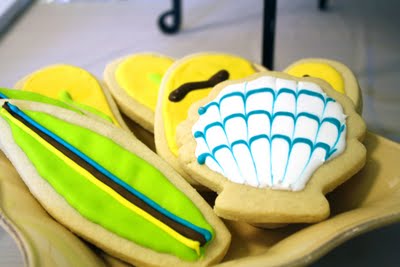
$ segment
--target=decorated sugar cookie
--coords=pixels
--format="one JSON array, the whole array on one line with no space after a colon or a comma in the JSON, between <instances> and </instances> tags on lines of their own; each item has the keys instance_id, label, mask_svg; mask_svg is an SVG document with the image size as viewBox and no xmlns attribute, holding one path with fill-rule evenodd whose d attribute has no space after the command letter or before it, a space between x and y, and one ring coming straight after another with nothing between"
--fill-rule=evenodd
<instances>
[{"instance_id":1,"label":"decorated sugar cookie","mask_svg":"<svg viewBox=\"0 0 400 267\"><path fill-rule=\"evenodd\" d=\"M24 100L42 103L44 103L56 106L67 109L78 111L78 109L64 102L51 98L47 97L43 95L31 92L12 89L2 88L0 88L0 99L9 99Z\"/></svg>"},{"instance_id":2,"label":"decorated sugar cookie","mask_svg":"<svg viewBox=\"0 0 400 267\"><path fill-rule=\"evenodd\" d=\"M17 103L12 100L0 100L0 147L13 164L30 191L52 217L78 235L110 254L134 265L147 266L203 266L218 262L227 251L230 241L230 234L205 201L175 172L163 161L128 133L109 124L105 124L60 107L32 102Z\"/></svg>"},{"instance_id":3,"label":"decorated sugar cookie","mask_svg":"<svg viewBox=\"0 0 400 267\"><path fill-rule=\"evenodd\" d=\"M71 65L60 64L43 68L27 76L15 84L15 88L21 90L33 92L62 101L66 103L88 111L123 128L128 129L120 114L110 94L103 83L102 84L91 74L85 70Z\"/></svg>"},{"instance_id":4,"label":"decorated sugar cookie","mask_svg":"<svg viewBox=\"0 0 400 267\"><path fill-rule=\"evenodd\" d=\"M329 83L333 89L348 96L352 100L356 107L357 113L362 114L362 98L360 89L356 78L352 71L348 67L341 63L333 60L318 58L307 58L295 62L286 68L284 72L297 77L310 77L319 78Z\"/></svg>"},{"instance_id":5,"label":"decorated sugar cookie","mask_svg":"<svg viewBox=\"0 0 400 267\"><path fill-rule=\"evenodd\" d=\"M200 53L185 57L175 62L169 69L163 78L156 110L155 131L155 140L157 152L163 158L187 179L191 183L197 183L185 174L180 166L177 158L178 154L178 148L176 142L176 127L187 118L188 110L191 104L207 96L208 94L215 85L226 80L243 78L264 69L257 66L245 59L237 56L219 53Z\"/></svg>"},{"instance_id":6,"label":"decorated sugar cookie","mask_svg":"<svg viewBox=\"0 0 400 267\"><path fill-rule=\"evenodd\" d=\"M297 78L283 73L273 72L265 72L240 80L221 83L214 88L208 97L193 104L190 109L188 119L179 126L177 136L181 165L190 176L205 186L218 193L214 208L216 214L226 219L239 220L257 224L315 222L325 219L329 214L329 205L324 195L344 182L361 169L365 162L366 150L360 141L363 137L366 130L365 124L354 108L350 99L333 89L326 83L318 79L308 78Z\"/></svg>"},{"instance_id":7,"label":"decorated sugar cookie","mask_svg":"<svg viewBox=\"0 0 400 267\"><path fill-rule=\"evenodd\" d=\"M81 108L78 106L69 104L59 100L55 99L39 94L32 92L20 90L10 89L4 88L0 88L0 99L8 99L17 100L17 102L24 101L31 101L35 102L48 104L59 107L71 110L79 114L85 115L93 119L98 120L104 123L112 123L105 115L99 116L98 113L93 113L89 111L85 108Z\"/></svg>"},{"instance_id":8,"label":"decorated sugar cookie","mask_svg":"<svg viewBox=\"0 0 400 267\"><path fill-rule=\"evenodd\" d=\"M118 59L107 65L104 72L104 79L107 84L110 91L124 114L150 132L153 133L154 129L154 115L160 86L163 75L172 64L174 60L171 58L160 54L152 53L138 53Z\"/></svg>"}]
</instances>

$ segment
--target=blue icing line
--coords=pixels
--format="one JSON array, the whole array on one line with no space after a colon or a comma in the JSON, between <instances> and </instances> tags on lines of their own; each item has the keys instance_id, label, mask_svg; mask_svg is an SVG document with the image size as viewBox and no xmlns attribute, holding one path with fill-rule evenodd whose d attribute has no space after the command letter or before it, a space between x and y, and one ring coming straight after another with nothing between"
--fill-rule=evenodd
<instances>
[{"instance_id":1,"label":"blue icing line","mask_svg":"<svg viewBox=\"0 0 400 267\"><path fill-rule=\"evenodd\" d=\"M250 97L251 95L259 93L271 93L273 98L275 98L275 91L271 88L260 88L256 89L252 89L247 92L246 99Z\"/></svg>"},{"instance_id":2,"label":"blue icing line","mask_svg":"<svg viewBox=\"0 0 400 267\"><path fill-rule=\"evenodd\" d=\"M246 121L247 119L245 114L239 113L235 113L233 114L232 114L228 116L223 119L223 125L225 126L228 120L229 121L231 119L237 118L241 118Z\"/></svg>"},{"instance_id":3,"label":"blue icing line","mask_svg":"<svg viewBox=\"0 0 400 267\"><path fill-rule=\"evenodd\" d=\"M272 171L273 168L272 163L272 126L274 118L274 111L276 100L275 91L274 93L272 107L271 112L272 112L271 116L271 120L269 122L270 124L269 135L271 139L269 141L270 146L269 148L269 152L270 174L270 181L272 185L274 181L274 174Z\"/></svg>"},{"instance_id":4,"label":"blue icing line","mask_svg":"<svg viewBox=\"0 0 400 267\"><path fill-rule=\"evenodd\" d=\"M242 144L248 146L246 140L244 140L238 139L240 140L237 140L233 142L232 142L231 146L233 149L234 146Z\"/></svg>"},{"instance_id":5,"label":"blue icing line","mask_svg":"<svg viewBox=\"0 0 400 267\"><path fill-rule=\"evenodd\" d=\"M317 132L314 141L304 138L296 138L292 142L295 126L291 137L283 135L273 135L272 138L264 134L251 137L249 140L237 140L229 145L222 145L215 147L211 152L202 153L198 158L199 164L204 164L207 157L211 157L214 161L218 162L215 158L215 153L224 148L229 149L233 156L233 146L240 144L245 144L249 150L252 158L255 170L257 171L251 151L251 144L255 141L264 138L272 145L272 141L277 138L285 140L289 146L288 157L282 182L286 175L286 171L290 158L291 152L295 144L300 143L307 144L310 148L310 153L307 163L304 167L302 173L308 165L314 152L318 148L325 150L325 160L329 159L331 155L337 151L336 146L345 127L338 119L330 117L324 118L321 121L319 117L311 113L305 112L297 113L297 105L295 108L296 115L285 111L274 112L274 105L278 96L285 93L293 95L297 104L298 98L302 95L306 95L318 98L323 102L324 106L322 117L329 102L337 102L332 98L326 96L326 95L306 89L294 90L286 88L282 88L277 92L270 88L258 88L247 91L244 95L242 92L231 92L219 98L218 102L214 101L198 109L200 116L203 114L212 106L216 106L220 113L220 107L223 100L231 97L238 96L242 98L244 105L245 114L239 113L231 114L223 119L223 122L214 122L208 125L203 129L203 133L197 130L193 135L197 138L203 138L209 148L206 138L206 134L209 129L213 127L221 127L227 137L225 127L227 121L236 118L240 118L244 120L247 127L249 118L254 115L265 115L269 118L270 126L270 136L271 136L272 125L276 117L283 116L290 117L296 127L297 120L302 117L308 118L317 122L318 126ZM251 111L246 115L246 104L247 100L252 94L265 93L271 93L273 99L272 108L272 114L265 110L259 110ZM320 129L324 123L330 123L337 129L338 135L332 148L327 144L323 142L315 143L319 134ZM271 183L273 183L273 173L271 173ZM272 171L272 166L269 167ZM269 150L271 154L272 149Z\"/></svg>"},{"instance_id":6,"label":"blue icing line","mask_svg":"<svg viewBox=\"0 0 400 267\"><path fill-rule=\"evenodd\" d=\"M254 115L265 115L269 118L270 122L272 120L272 116L268 111L262 110L252 110L254 111L249 111L251 112L247 113L247 117L249 118Z\"/></svg>"},{"instance_id":7,"label":"blue icing line","mask_svg":"<svg viewBox=\"0 0 400 267\"><path fill-rule=\"evenodd\" d=\"M243 93L239 92L232 92L232 93L225 95L222 97L221 98L219 101L220 104L224 99L231 97L238 96L242 99L243 103L245 102L245 95Z\"/></svg>"},{"instance_id":8,"label":"blue icing line","mask_svg":"<svg viewBox=\"0 0 400 267\"><path fill-rule=\"evenodd\" d=\"M241 92L237 92L231 95L234 96L238 96L241 98L243 103L244 103L244 96ZM231 153L235 162L237 169L241 173L240 168L237 160L236 159L235 155L232 153ZM226 131L224 126L222 129L224 133L226 140L228 143L230 142ZM218 108L219 116L220 120L222 120L221 109L219 108L219 104L215 106ZM218 162L213 154L212 158L217 162ZM222 171L225 172L221 165L218 166L220 166ZM224 145L222 146L226 146L230 151L230 147ZM207 145L208 147L208 142L204 139ZM243 175L240 173L241 177ZM228 145L231 146L231 144ZM245 107L244 108L245 110ZM215 151L215 148L214 149ZM216 154L216 151L215 152Z\"/></svg>"},{"instance_id":9,"label":"blue icing line","mask_svg":"<svg viewBox=\"0 0 400 267\"><path fill-rule=\"evenodd\" d=\"M198 131L197 130L194 134L195 139L196 138L203 137L204 136L202 132Z\"/></svg>"},{"instance_id":10,"label":"blue icing line","mask_svg":"<svg viewBox=\"0 0 400 267\"><path fill-rule=\"evenodd\" d=\"M310 113L302 112L297 115L299 116L296 116L289 112L279 112L275 113L271 118L271 114L267 111L262 110L258 110L256 111L252 111L247 114L247 116L243 114L239 113L235 113L228 116L223 120L223 124L219 123L213 123L205 127L205 131L212 127L213 126L220 126L224 125L225 126L227 121L231 119L237 118L241 118L247 121L251 116L256 115L264 114L265 115L273 122L276 117L283 116L289 117L296 121L301 117L306 117L310 119L315 120L318 124L320 126L325 122L331 123L332 124L336 127L339 132L340 130L341 124L339 120L331 117L325 118L321 121L318 117Z\"/></svg>"},{"instance_id":11,"label":"blue icing line","mask_svg":"<svg viewBox=\"0 0 400 267\"><path fill-rule=\"evenodd\" d=\"M255 160L254 159L251 148L251 144L250 146L247 146L249 153L251 156L252 161L258 186L260 185L260 182L258 176L258 172ZM244 89L246 96L246 101L244 101L244 108L246 116L247 118L247 105L246 107L247 101L247 93L248 93L247 89L247 85L248 83L246 81L244 88ZM247 142L249 142L249 132L248 121L249 120L245 119L246 125L246 134Z\"/></svg>"},{"instance_id":12,"label":"blue icing line","mask_svg":"<svg viewBox=\"0 0 400 267\"><path fill-rule=\"evenodd\" d=\"M233 147L240 144L245 144L249 148L253 142L260 139L265 139L271 144L273 140L277 139L281 139L287 142L289 146L293 147L295 144L300 143L308 145L312 151L318 148L324 149L327 154L333 154L329 145L323 142L319 142L315 144L308 139L304 138L295 138L292 142L290 137L281 134L273 135L272 139L264 134L260 134L262 135L257 135L250 138L249 144L244 140L237 140L232 143L230 147L224 144L217 146L213 149L211 153L201 153L198 159L201 155L202 159L197 161L201 164L204 164L205 160L205 157L211 156L214 160L215 153L224 148L226 148L232 151Z\"/></svg>"},{"instance_id":13,"label":"blue icing line","mask_svg":"<svg viewBox=\"0 0 400 267\"><path fill-rule=\"evenodd\" d=\"M27 121L33 126L44 133L52 138L74 153L83 160L95 168L109 178L126 189L128 191L144 201L150 206L158 211L164 215L177 222L200 233L204 236L207 241L211 240L212 236L208 230L201 228L171 213L167 210L160 206L155 202L129 185L115 176L107 170L87 156L79 150L64 140L41 125L35 121L23 112L17 107L9 103L7 103L11 110L16 113Z\"/></svg>"},{"instance_id":14,"label":"blue icing line","mask_svg":"<svg viewBox=\"0 0 400 267\"><path fill-rule=\"evenodd\" d=\"M311 152L307 161L307 162L303 168L302 172L301 172L300 176L302 176L311 159L313 152L312 150ZM329 104L330 99L328 98L325 103L324 106L323 111L321 115L323 117L325 113L327 105L328 102ZM319 134L321 127L318 127L317 132L314 139L313 144L315 143L319 135ZM326 156L328 155L325 155L325 160L327 159Z\"/></svg>"},{"instance_id":15,"label":"blue icing line","mask_svg":"<svg viewBox=\"0 0 400 267\"><path fill-rule=\"evenodd\" d=\"M194 137L196 138L200 138L205 136L204 135L202 132L198 131L194 133ZM207 157L202 157L204 158L198 158L198 163L200 164L204 164L206 160ZM223 168L222 167L217 160L214 157L212 158L216 164L220 167L221 171L223 171ZM207 142L206 144L209 151L210 149L210 148Z\"/></svg>"},{"instance_id":16,"label":"blue icing line","mask_svg":"<svg viewBox=\"0 0 400 267\"><path fill-rule=\"evenodd\" d=\"M300 89L296 95L291 89L284 88L278 91L278 94L273 89L269 88L259 88L257 89L252 89L245 95L244 95L240 92L232 92L221 97L218 103L214 101L211 102L203 107L199 107L199 114L201 115L205 113L208 109L208 108L212 106L216 106L219 108L222 101L227 98L233 96L239 96L243 98L245 101L250 95L265 92L270 92L273 96L274 102L276 101L275 100L279 94L284 93L289 93L289 91L293 92L292 94L297 98L301 95L306 95L313 96L319 98L325 105L329 102L336 102L335 100L329 97L325 98L323 94L305 89Z\"/></svg>"},{"instance_id":17,"label":"blue icing line","mask_svg":"<svg viewBox=\"0 0 400 267\"><path fill-rule=\"evenodd\" d=\"M278 111L280 112L276 112L273 116L273 120L277 117L281 116L285 117L289 117L293 119L294 122L295 120L295 115L289 112L283 111Z\"/></svg>"},{"instance_id":18,"label":"blue icing line","mask_svg":"<svg viewBox=\"0 0 400 267\"><path fill-rule=\"evenodd\" d=\"M204 128L203 132L197 130L194 134L195 138L203 137L204 138L210 128L216 127L220 127L224 130L227 121L236 118L241 118L247 122L251 116L263 114L267 116L271 119L271 114L267 111L252 111L247 114L247 117L240 113L235 113L228 116L224 119L223 123L219 122L214 122L208 125ZM288 112L278 112L273 115L271 125L276 117L283 116L289 117L296 121L301 117L306 117L316 121L320 127L325 122L333 124L337 129L339 133L341 126L339 120L332 118L325 118L320 122L319 118L313 114L302 112L295 118L293 114Z\"/></svg>"},{"instance_id":19,"label":"blue icing line","mask_svg":"<svg viewBox=\"0 0 400 267\"><path fill-rule=\"evenodd\" d=\"M0 92L0 99L8 99L8 97L7 96Z\"/></svg>"},{"instance_id":20,"label":"blue icing line","mask_svg":"<svg viewBox=\"0 0 400 267\"><path fill-rule=\"evenodd\" d=\"M246 110L245 99L245 95L241 92L232 92L229 97L238 97L242 100L244 113ZM239 162L236 158L236 157L234 153L231 153L234 159L241 178L244 178L240 167ZM225 119L227 118L224 118L224 125L223 130L224 132L228 142L229 142L229 139L227 134L225 130ZM220 103L225 99L229 98L224 96L220 99ZM235 141L229 145L233 149L234 146L236 141ZM247 122L245 119L246 126L247 128ZM241 114L238 113L239 117ZM245 82L245 88L246 86L247 82L246 84ZM205 142L207 142L206 139ZM227 117L229 117L228 115ZM243 118L245 118L244 116ZM251 156L251 153L250 154ZM215 159L215 156L214 157Z\"/></svg>"},{"instance_id":21,"label":"blue icing line","mask_svg":"<svg viewBox=\"0 0 400 267\"><path fill-rule=\"evenodd\" d=\"M280 95L284 93L290 94L294 96L296 99L297 97L296 92L295 92L292 90L287 88L283 88L279 90L277 96L276 94L276 98Z\"/></svg>"},{"instance_id":22,"label":"blue icing line","mask_svg":"<svg viewBox=\"0 0 400 267\"><path fill-rule=\"evenodd\" d=\"M295 132L297 121L298 116L297 111L297 106L298 96L297 98L298 89L296 85L296 92L290 91L292 92L295 99L295 114L293 117L294 123L294 127L293 127L291 139L293 139ZM285 168L284 174L282 180L282 182L285 181L287 170L290 160L292 148L291 146L288 152L288 155ZM293 146L294 148L294 143Z\"/></svg>"}]
</instances>

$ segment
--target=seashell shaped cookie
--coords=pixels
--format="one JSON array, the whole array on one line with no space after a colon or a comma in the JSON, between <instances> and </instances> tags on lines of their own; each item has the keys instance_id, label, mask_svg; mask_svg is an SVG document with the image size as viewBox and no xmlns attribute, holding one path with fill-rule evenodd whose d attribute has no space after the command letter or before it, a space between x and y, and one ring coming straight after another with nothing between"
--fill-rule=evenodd
<instances>
[{"instance_id":1,"label":"seashell shaped cookie","mask_svg":"<svg viewBox=\"0 0 400 267\"><path fill-rule=\"evenodd\" d=\"M164 162L129 133L112 125L88 118L70 110L51 105L26 101L0 100L0 147L16 169L32 194L52 217L76 234L110 254L132 264L143 266L205 266L220 261L226 252L230 242L230 234L202 197Z\"/></svg>"},{"instance_id":2,"label":"seashell shaped cookie","mask_svg":"<svg viewBox=\"0 0 400 267\"><path fill-rule=\"evenodd\" d=\"M199 184L185 173L182 169L177 158L178 154L178 148L176 142L176 129L179 124L187 118L188 110L191 104L207 96L213 86L223 81L233 79L240 79L265 69L241 57L223 53L204 52L190 55L175 61L164 76L162 81L156 110L156 114L154 128L155 128L154 135L157 153L165 160L186 179L192 184L197 185Z\"/></svg>"},{"instance_id":3,"label":"seashell shaped cookie","mask_svg":"<svg viewBox=\"0 0 400 267\"><path fill-rule=\"evenodd\" d=\"M270 72L254 75L242 80L221 83L214 88L208 97L192 105L189 112L188 119L179 126L177 138L181 165L198 182L218 193L214 209L217 215L227 219L240 220L256 224L313 222L322 220L329 216L329 205L324 195L345 181L362 168L365 162L366 151L361 141L367 128L362 119L356 112L350 99L334 90L326 83L317 79L307 78L300 79L283 73Z\"/></svg>"},{"instance_id":4,"label":"seashell shaped cookie","mask_svg":"<svg viewBox=\"0 0 400 267\"><path fill-rule=\"evenodd\" d=\"M56 64L58 65L47 66L28 75L16 83L14 87L20 90L38 93L48 97L62 101L68 104L92 113L125 129L128 129L120 114L118 109L108 90L104 84L99 81L89 72L79 67L65 64Z\"/></svg>"},{"instance_id":5,"label":"seashell shaped cookie","mask_svg":"<svg viewBox=\"0 0 400 267\"><path fill-rule=\"evenodd\" d=\"M362 94L357 80L350 68L340 62L328 59L318 58L304 58L293 63L284 70L284 72L297 77L312 77L321 79L329 83L333 89L348 96L353 102L356 108L356 110L360 115L362 112Z\"/></svg>"},{"instance_id":6,"label":"seashell shaped cookie","mask_svg":"<svg viewBox=\"0 0 400 267\"><path fill-rule=\"evenodd\" d=\"M154 133L154 114L158 97L158 94L162 78L166 71L175 61L171 58L157 53L149 52L143 52L123 57L115 60L107 65L104 71L104 79L111 93L116 101L122 112L149 132Z\"/></svg>"}]
</instances>

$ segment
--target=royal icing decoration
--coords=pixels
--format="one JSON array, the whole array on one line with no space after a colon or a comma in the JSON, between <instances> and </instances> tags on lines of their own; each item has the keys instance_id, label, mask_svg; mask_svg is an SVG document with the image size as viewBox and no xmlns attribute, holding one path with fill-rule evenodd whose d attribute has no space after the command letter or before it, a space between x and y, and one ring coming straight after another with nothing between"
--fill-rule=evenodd
<instances>
[{"instance_id":1,"label":"royal icing decoration","mask_svg":"<svg viewBox=\"0 0 400 267\"><path fill-rule=\"evenodd\" d=\"M199 108L199 119L193 126L192 131L197 143L195 154L200 164L205 164L212 170L221 174L233 182L261 188L268 187L275 189L291 190L295 191L303 189L315 170L325 162L339 155L345 149L346 130L345 121L346 117L340 104L328 96L324 92L316 83L283 79L270 76L265 76L251 81L229 85L222 90L214 100Z\"/></svg>"},{"instance_id":2,"label":"royal icing decoration","mask_svg":"<svg viewBox=\"0 0 400 267\"><path fill-rule=\"evenodd\" d=\"M172 254L184 260L193 261L199 259L204 252L204 248L213 238L213 230L198 208L158 170L146 161L121 147L113 141L86 128L66 122L46 113L35 111L23 111L11 104L6 102L0 112L1 117L9 124L15 141L35 167L40 176L44 179L75 209L85 218L100 225L119 236L127 239L140 245L162 253Z\"/></svg>"},{"instance_id":3,"label":"royal icing decoration","mask_svg":"<svg viewBox=\"0 0 400 267\"><path fill-rule=\"evenodd\" d=\"M187 94L195 90L211 88L218 84L219 83L224 81L228 79L229 77L229 72L225 70L220 70L215 74L207 80L203 81L185 83L180 86L175 90L171 92L169 96L169 100L173 102L178 102L182 100Z\"/></svg>"},{"instance_id":4,"label":"royal icing decoration","mask_svg":"<svg viewBox=\"0 0 400 267\"><path fill-rule=\"evenodd\" d=\"M137 101L153 111L155 110L160 85L162 77L167 70L173 63L173 59L159 55L143 53L131 56L124 59L118 66L115 72L115 76L119 86L127 92L127 94Z\"/></svg>"},{"instance_id":5,"label":"royal icing decoration","mask_svg":"<svg viewBox=\"0 0 400 267\"><path fill-rule=\"evenodd\" d=\"M251 62L239 57L225 54L199 54L194 56L177 66L172 70L163 82L164 86L162 100L162 116L166 141L171 152L176 156L178 155L178 148L176 142L176 129L179 124L187 118L187 113L191 104L207 96L212 89L211 85L215 85L214 80L218 80L222 70L222 81L228 73L229 79L240 79L255 73L256 71ZM187 84L198 85L198 83L209 85L209 87L202 86L201 90L190 90L178 102L169 100L171 93L183 87L187 87ZM210 80L215 74L217 79ZM188 86L192 89L192 86Z\"/></svg>"},{"instance_id":6,"label":"royal icing decoration","mask_svg":"<svg viewBox=\"0 0 400 267\"><path fill-rule=\"evenodd\" d=\"M117 120L112 112L105 95L97 79L84 69L69 65L55 65L40 70L30 75L24 82L21 89L27 91L38 93L54 99L61 100L102 117L112 121L114 124L119 125Z\"/></svg>"},{"instance_id":7,"label":"royal icing decoration","mask_svg":"<svg viewBox=\"0 0 400 267\"><path fill-rule=\"evenodd\" d=\"M344 80L341 74L334 68L327 63L315 62L306 62L304 63L298 64L286 70L287 73L296 77L310 77L319 78L326 81L331 85L333 89L345 95Z\"/></svg>"},{"instance_id":8,"label":"royal icing decoration","mask_svg":"<svg viewBox=\"0 0 400 267\"><path fill-rule=\"evenodd\" d=\"M0 99L7 99L26 100L31 101L48 104L71 110L77 112L75 113L83 114L82 112L67 104L61 101L56 100L36 93L26 91L16 90L12 89L0 88Z\"/></svg>"}]
</instances>

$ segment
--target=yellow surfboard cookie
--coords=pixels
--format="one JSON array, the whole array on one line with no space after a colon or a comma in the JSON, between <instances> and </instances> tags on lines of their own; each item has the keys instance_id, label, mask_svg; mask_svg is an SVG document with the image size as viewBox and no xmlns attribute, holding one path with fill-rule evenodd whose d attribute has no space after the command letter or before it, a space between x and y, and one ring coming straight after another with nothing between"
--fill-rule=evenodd
<instances>
[{"instance_id":1,"label":"yellow surfboard cookie","mask_svg":"<svg viewBox=\"0 0 400 267\"><path fill-rule=\"evenodd\" d=\"M186 119L189 108L191 104L207 96L213 87L220 82L226 80L241 79L257 72L257 67L251 62L238 56L220 53L200 53L187 56L177 61L169 68L162 81L156 110L155 129L155 140L157 153L169 163L191 183L195 183L195 181L184 174L177 161L178 151L176 140L176 132L178 125Z\"/></svg>"},{"instance_id":2,"label":"yellow surfboard cookie","mask_svg":"<svg viewBox=\"0 0 400 267\"><path fill-rule=\"evenodd\" d=\"M152 133L154 125L154 113L156 106L160 84L163 76L167 70L172 64L174 60L171 58L160 54L152 53L137 53L116 60L107 65L104 71L104 79L122 112L130 118L148 131Z\"/></svg>"},{"instance_id":3,"label":"yellow surfboard cookie","mask_svg":"<svg viewBox=\"0 0 400 267\"><path fill-rule=\"evenodd\" d=\"M32 73L16 83L15 88L23 90L38 93L56 99L60 100L77 107L93 113L123 128L127 128L111 96L103 84L102 84L91 74L87 71L81 68L75 66L63 64L59 64L46 67Z\"/></svg>"}]
</instances>

